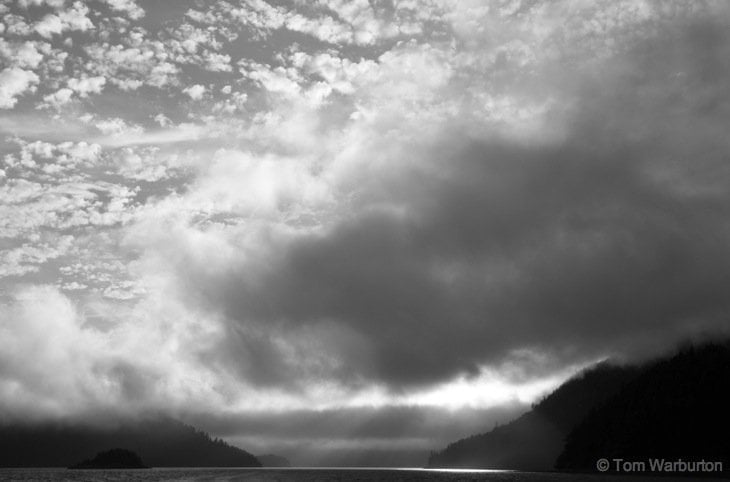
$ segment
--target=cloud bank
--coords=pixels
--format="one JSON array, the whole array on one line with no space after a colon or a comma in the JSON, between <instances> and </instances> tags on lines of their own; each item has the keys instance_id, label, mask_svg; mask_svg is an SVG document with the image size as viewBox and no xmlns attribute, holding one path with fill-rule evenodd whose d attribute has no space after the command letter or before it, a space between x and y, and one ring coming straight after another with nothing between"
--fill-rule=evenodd
<instances>
[{"instance_id":1,"label":"cloud bank","mask_svg":"<svg viewBox=\"0 0 730 482\"><path fill-rule=\"evenodd\" d=\"M204 12L191 5L146 7L132 2L33 2L1 7L0 180L0 409L4 418L73 417L85 411L135 413L162 410L193 419L222 434L221 420L261 413L264 428L246 424L227 436L268 448L308 435L330 440L400 440L403 450L424 450L447 422L463 428L494 407L520 407L587 363L609 356L646 357L684 338L728 333L730 257L728 141L730 52L729 11L722 2L455 2L416 2L216 3ZM326 432L305 423L287 435L276 420L310 420L312 409L370 420L370 407L434 420L429 433L406 423L400 433ZM299 446L290 450L306 459L325 460Z\"/></svg>"}]
</instances>

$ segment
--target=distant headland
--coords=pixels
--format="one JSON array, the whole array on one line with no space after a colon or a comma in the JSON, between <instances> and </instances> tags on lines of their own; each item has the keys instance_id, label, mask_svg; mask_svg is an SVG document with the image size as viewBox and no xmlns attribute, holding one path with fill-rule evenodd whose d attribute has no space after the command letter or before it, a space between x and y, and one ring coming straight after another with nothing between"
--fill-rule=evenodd
<instances>
[{"instance_id":1,"label":"distant headland","mask_svg":"<svg viewBox=\"0 0 730 482\"><path fill-rule=\"evenodd\" d=\"M694 464L687 471L707 460L714 463L716 474L726 476L729 468L727 435L730 431L730 396L724 388L730 376L730 340L695 345L687 344L672 354L634 366L603 363L589 369L569 380L534 405L532 409L520 417L489 432L476 435L454 442L441 451L432 453L428 462L429 467L452 468L492 468L531 471L546 471L627 473L620 466L617 470L614 460L649 461L675 460ZM604 460L611 461L598 468L597 463Z\"/></svg>"}]
</instances>

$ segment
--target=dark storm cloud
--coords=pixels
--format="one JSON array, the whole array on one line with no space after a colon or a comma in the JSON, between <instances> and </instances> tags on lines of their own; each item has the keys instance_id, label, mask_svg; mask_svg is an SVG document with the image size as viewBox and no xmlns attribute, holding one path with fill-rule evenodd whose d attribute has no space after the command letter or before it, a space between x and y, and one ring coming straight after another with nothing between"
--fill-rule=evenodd
<instances>
[{"instance_id":1,"label":"dark storm cloud","mask_svg":"<svg viewBox=\"0 0 730 482\"><path fill-rule=\"evenodd\" d=\"M481 141L450 131L413 149L422 157L394 175L362 180L360 207L325 233L278 241L273 238L266 254L254 263L244 263L239 272L204 286L203 291L233 320L232 333L256 325L292 332L330 324L360 350L339 349L337 375L347 382L359 377L386 382L394 387L435 382L462 373L475 373L480 365L502 363L515 349L530 348L565 361L618 352L644 351L689 334L726 329L730 302L730 201L726 127L730 122L730 39L724 26L708 21L674 28L591 71L565 71L561 80L577 97L564 139L549 145L505 140ZM269 360L266 379L274 384L297 372L277 357L274 337L246 355ZM237 340L231 339L230 356L235 356Z\"/></svg>"}]
</instances>

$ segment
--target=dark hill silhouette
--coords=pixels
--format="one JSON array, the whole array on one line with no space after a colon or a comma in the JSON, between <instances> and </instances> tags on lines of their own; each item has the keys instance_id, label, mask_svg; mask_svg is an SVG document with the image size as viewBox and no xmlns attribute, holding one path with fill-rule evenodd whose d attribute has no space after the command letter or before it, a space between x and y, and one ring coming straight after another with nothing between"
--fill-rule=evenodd
<instances>
[{"instance_id":1,"label":"dark hill silhouette","mask_svg":"<svg viewBox=\"0 0 730 482\"><path fill-rule=\"evenodd\" d=\"M652 458L717 461L722 461L727 474L730 467L730 341L694 347L686 347L673 356L647 365L640 375L587 415L568 435L564 450L557 460L556 467L563 470L594 471L597 458L636 460Z\"/></svg>"},{"instance_id":2,"label":"dark hill silhouette","mask_svg":"<svg viewBox=\"0 0 730 482\"><path fill-rule=\"evenodd\" d=\"M148 468L142 461L139 455L126 449L117 448L98 453L94 458L88 459L69 467L69 469L144 469Z\"/></svg>"},{"instance_id":3,"label":"dark hill silhouette","mask_svg":"<svg viewBox=\"0 0 730 482\"><path fill-rule=\"evenodd\" d=\"M0 467L66 467L110 447L124 447L140 455L145 462L153 467L234 466L260 467L260 463L253 455L181 422L170 418L161 417L113 424L106 427L58 423L0 425Z\"/></svg>"},{"instance_id":4,"label":"dark hill silhouette","mask_svg":"<svg viewBox=\"0 0 730 482\"><path fill-rule=\"evenodd\" d=\"M562 451L565 435L593 408L634 378L638 372L636 368L602 363L569 380L539 402L528 412L516 419L487 433L471 436L451 444L442 451L431 455L427 464L431 467L470 468L490 468L537 471L551 470L557 457Z\"/></svg>"}]
</instances>

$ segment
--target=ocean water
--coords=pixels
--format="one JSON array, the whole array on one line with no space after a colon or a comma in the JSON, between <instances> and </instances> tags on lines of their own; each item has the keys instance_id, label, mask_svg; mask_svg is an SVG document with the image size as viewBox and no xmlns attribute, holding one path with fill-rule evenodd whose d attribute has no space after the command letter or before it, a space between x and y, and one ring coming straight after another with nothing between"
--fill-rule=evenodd
<instances>
[{"instance_id":1,"label":"ocean water","mask_svg":"<svg viewBox=\"0 0 730 482\"><path fill-rule=\"evenodd\" d=\"M36 482L55 481L104 482L126 481L155 482L169 481L184 482L206 481L213 482L257 481L266 482L332 482L343 481L372 482L376 481L393 482L401 481L408 482L425 481L429 482L450 481L536 482L631 482L636 481L659 482L687 482L693 480L701 480L705 482L723 479L695 479L686 477L616 476L600 474L563 474L502 471L402 469L342 468L299 468L283 469L275 468L158 468L143 470L70 470L62 468L50 468L46 469L0 469L0 481Z\"/></svg>"}]
</instances>

